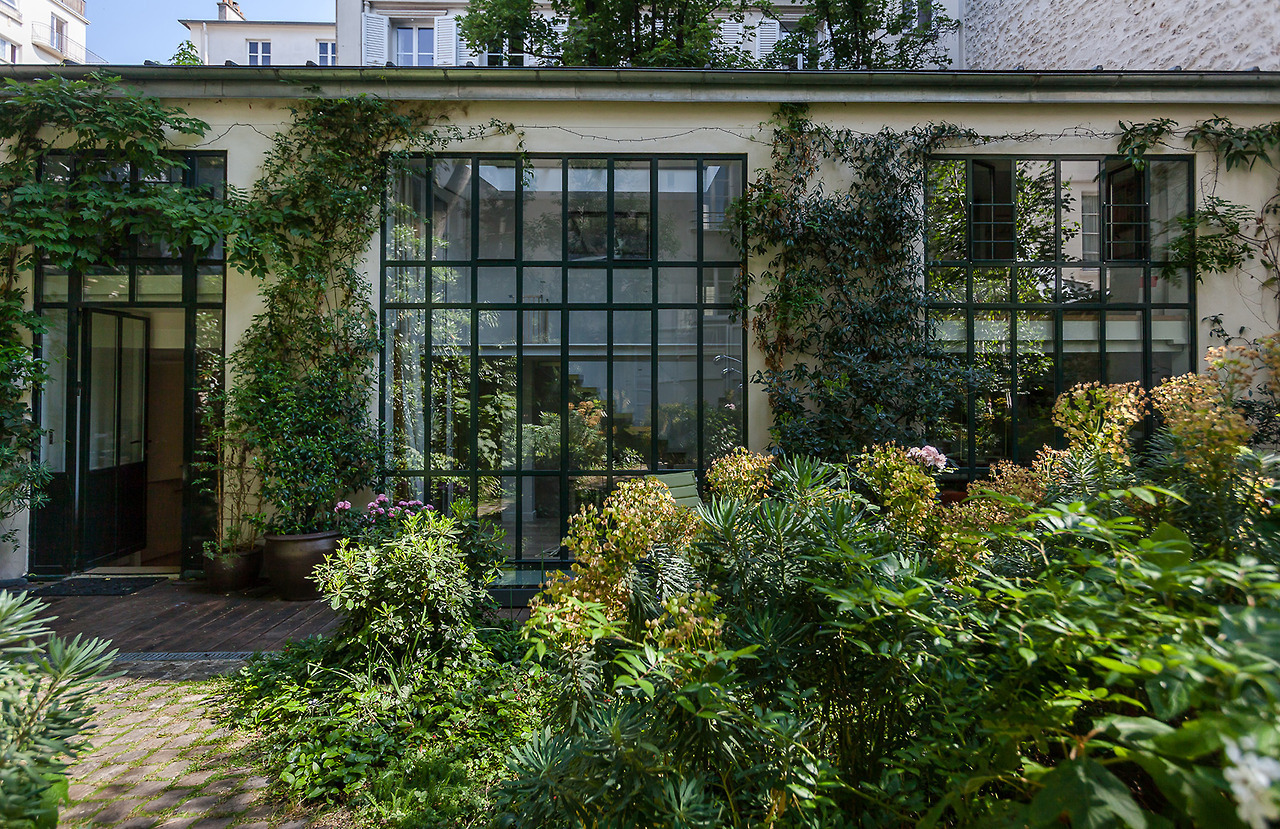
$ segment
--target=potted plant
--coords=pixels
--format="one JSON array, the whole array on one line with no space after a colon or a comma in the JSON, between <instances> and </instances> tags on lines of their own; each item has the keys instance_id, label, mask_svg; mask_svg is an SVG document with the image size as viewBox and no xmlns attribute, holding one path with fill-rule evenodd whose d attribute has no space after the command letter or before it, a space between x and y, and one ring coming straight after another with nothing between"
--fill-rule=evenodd
<instances>
[{"instance_id":1,"label":"potted plant","mask_svg":"<svg viewBox=\"0 0 1280 829\"><path fill-rule=\"evenodd\" d=\"M217 513L214 538L204 544L204 572L209 587L218 592L241 590L252 585L262 572L263 553L258 543L258 523L255 519L260 503L252 478L251 451L245 434L226 419L227 395L219 388L220 383L208 382L204 409L202 444L204 459L196 466L205 476L205 489L214 496ZM223 374L220 360L217 375Z\"/></svg>"}]
</instances>

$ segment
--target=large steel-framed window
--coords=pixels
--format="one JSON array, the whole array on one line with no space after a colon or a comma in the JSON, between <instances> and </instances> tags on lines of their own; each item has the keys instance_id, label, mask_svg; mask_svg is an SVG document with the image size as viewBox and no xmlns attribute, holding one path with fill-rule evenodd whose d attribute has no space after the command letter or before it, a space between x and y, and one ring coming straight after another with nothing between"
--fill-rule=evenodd
<instances>
[{"instance_id":1,"label":"large steel-framed window","mask_svg":"<svg viewBox=\"0 0 1280 829\"><path fill-rule=\"evenodd\" d=\"M934 438L970 479L998 460L1028 462L1039 448L1056 443L1050 409L1059 393L1081 382L1140 382L1148 388L1167 377L1193 370L1196 345L1194 275L1187 269L1169 267L1169 241L1180 232L1176 221L1193 210L1191 158L1166 156L1151 159L1141 171L1119 157L935 157L926 174L926 262L933 336L948 349L962 356L975 377L965 402Z\"/></svg>"},{"instance_id":2,"label":"large steel-framed window","mask_svg":"<svg viewBox=\"0 0 1280 829\"><path fill-rule=\"evenodd\" d=\"M221 241L206 250L174 247L167 239L134 234L122 236L113 263L80 271L55 268L47 260L37 261L34 276L34 307L44 320L45 330L38 340L41 356L49 365L49 377L34 402L43 428L47 430L40 457L54 475L46 505L32 513L31 569L38 573L63 573L78 567L79 528L82 508L74 491L77 455L86 450L78 443L80 413L77 398L82 382L83 319L89 311L127 312L151 317L153 334L162 331L183 348L182 459L184 472L192 468L203 428L201 407L207 391L221 385L221 362L224 351L225 255ZM173 152L174 165L144 179L137 170L122 168L112 174L129 178L131 187L179 187L202 190L209 198L223 199L226 191L226 153L219 151ZM211 537L215 512L209 498L186 481L182 495L182 569L202 569L202 542ZM39 175L44 179L69 179L83 174L82 164L72 156L55 154L46 158Z\"/></svg>"},{"instance_id":3,"label":"large steel-framed window","mask_svg":"<svg viewBox=\"0 0 1280 829\"><path fill-rule=\"evenodd\" d=\"M481 514L503 520L512 560L560 563L567 518L585 504L599 502L619 480L666 470L699 470L743 440L745 330L733 315L741 261L726 210L742 189L745 161L741 156L548 156L442 155L415 159L394 180L384 228L381 290L384 339L381 403L389 455L387 474L399 496L415 495L438 506L463 496L477 501Z\"/></svg>"}]
</instances>

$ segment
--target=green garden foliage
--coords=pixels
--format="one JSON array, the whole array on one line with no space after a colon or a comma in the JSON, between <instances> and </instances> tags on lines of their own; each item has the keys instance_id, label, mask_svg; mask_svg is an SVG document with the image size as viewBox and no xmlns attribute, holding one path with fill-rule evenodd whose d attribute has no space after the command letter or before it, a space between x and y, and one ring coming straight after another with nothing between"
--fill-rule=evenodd
<instances>
[{"instance_id":1,"label":"green garden foliage","mask_svg":"<svg viewBox=\"0 0 1280 829\"><path fill-rule=\"evenodd\" d=\"M484 826L491 806L490 787L502 771L507 750L541 727L540 690L529 669L519 663L515 634L497 624L486 587L493 575L475 580L476 562L493 561L503 540L488 523L457 511L453 517L424 509L371 543L349 541L317 571L326 598L343 618L334 636L291 645L279 654L259 656L229 682L224 692L234 720L257 735L266 760L291 799L315 803L349 803L373 823L398 826Z\"/></svg>"},{"instance_id":2,"label":"green garden foliage","mask_svg":"<svg viewBox=\"0 0 1280 829\"><path fill-rule=\"evenodd\" d=\"M90 701L94 684L110 666L116 651L108 651L109 643L98 639L84 641L78 636L68 641L52 634L43 617L44 603L22 595L0 590L0 824L13 829L57 829L59 807L68 800L67 765L89 746L85 735L93 709Z\"/></svg>"},{"instance_id":3,"label":"green garden foliage","mask_svg":"<svg viewBox=\"0 0 1280 829\"><path fill-rule=\"evenodd\" d=\"M539 598L523 634L552 694L554 720L509 758L511 778L499 790L499 825L578 826L1130 826L1266 826L1280 806L1280 575L1275 566L1275 460L1239 450L1249 433L1216 380L1187 375L1146 394L1129 387L1078 389L1055 407L1055 422L1071 438L1068 450L1043 452L1030 470L1004 465L967 502L943 506L933 476L946 461L932 451L882 444L840 466L792 456L776 467L727 460L690 533L687 515L642 487L620 488L602 510L613 522L576 579ZM1123 427L1152 407L1165 424L1156 442L1139 452ZM641 529L663 543L638 554L633 543Z\"/></svg>"},{"instance_id":4,"label":"green garden foliage","mask_svg":"<svg viewBox=\"0 0 1280 829\"><path fill-rule=\"evenodd\" d=\"M916 442L965 399L968 378L956 354L946 352L931 339L919 241L923 234L922 191L926 158L949 142L973 136L957 127L936 124L901 133L887 130L871 135L831 129L808 120L802 107L784 106L775 119L773 168L760 171L737 210L745 226L745 252L765 260L758 272L747 275L747 289L761 295L749 308L756 343L764 355L764 367L753 377L767 392L774 419L773 444L782 451L838 460L875 442Z\"/></svg>"}]
</instances>

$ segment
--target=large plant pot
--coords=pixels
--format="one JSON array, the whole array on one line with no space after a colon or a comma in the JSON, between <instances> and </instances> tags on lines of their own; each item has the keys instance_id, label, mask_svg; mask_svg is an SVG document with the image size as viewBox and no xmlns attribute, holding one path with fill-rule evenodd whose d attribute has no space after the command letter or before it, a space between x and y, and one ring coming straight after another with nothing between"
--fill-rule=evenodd
<instances>
[{"instance_id":1,"label":"large plant pot","mask_svg":"<svg viewBox=\"0 0 1280 829\"><path fill-rule=\"evenodd\" d=\"M222 553L215 556L204 558L204 570L207 584L214 591L225 592L242 590L254 584L262 570L263 553L260 547L251 550Z\"/></svg>"},{"instance_id":2,"label":"large plant pot","mask_svg":"<svg viewBox=\"0 0 1280 829\"><path fill-rule=\"evenodd\" d=\"M265 535L265 551L267 575L271 582L277 589L282 598L293 601L312 600L320 597L319 589L311 577L316 566L323 562L326 557L337 549L341 534L335 531L298 535Z\"/></svg>"}]
</instances>

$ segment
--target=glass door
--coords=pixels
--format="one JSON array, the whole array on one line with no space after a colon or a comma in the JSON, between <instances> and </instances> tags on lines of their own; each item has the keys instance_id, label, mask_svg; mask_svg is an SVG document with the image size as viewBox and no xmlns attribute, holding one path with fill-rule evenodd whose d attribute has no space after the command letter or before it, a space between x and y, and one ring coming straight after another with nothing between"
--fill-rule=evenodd
<instances>
[{"instance_id":1,"label":"glass door","mask_svg":"<svg viewBox=\"0 0 1280 829\"><path fill-rule=\"evenodd\" d=\"M80 462L81 568L88 568L142 549L146 546L147 471L146 466L146 408L149 320L116 312L89 310L83 312L80 419Z\"/></svg>"}]
</instances>

